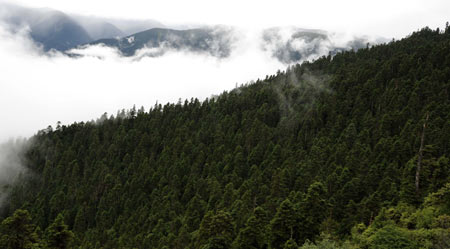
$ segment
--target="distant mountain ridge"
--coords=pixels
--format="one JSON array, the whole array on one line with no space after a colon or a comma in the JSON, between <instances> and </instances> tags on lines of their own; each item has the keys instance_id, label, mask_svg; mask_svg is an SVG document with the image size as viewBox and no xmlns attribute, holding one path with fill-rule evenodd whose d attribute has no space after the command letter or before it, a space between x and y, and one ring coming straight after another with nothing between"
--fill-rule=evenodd
<instances>
[{"instance_id":1,"label":"distant mountain ridge","mask_svg":"<svg viewBox=\"0 0 450 249\"><path fill-rule=\"evenodd\" d=\"M122 56L155 57L164 55L168 51L186 51L209 55L219 58L229 57L234 50L236 41L245 39L245 33L234 27L220 26L205 26L189 29L171 29L154 20L125 20L74 15L69 15L60 11L49 9L32 9L9 4L0 4L0 20L12 27L12 30L19 30L24 27L28 27L30 31L30 37L46 51L55 50L63 52L69 55L77 55L71 49L95 45L103 45L117 49ZM340 51L355 50L366 47L368 42L374 44L388 41L384 40L374 42L365 37L354 37L343 41L333 33L327 31L294 27L275 27L262 30L257 39L251 41L251 46L256 46L260 49L283 64L293 64L308 60L313 60L325 55L333 55Z\"/></svg>"},{"instance_id":2,"label":"distant mountain ridge","mask_svg":"<svg viewBox=\"0 0 450 249\"><path fill-rule=\"evenodd\" d=\"M81 20L76 19L83 27L88 33L92 39L89 41L95 40L114 37L121 37L125 35L125 33L117 27L114 25L108 22L104 21L93 22L93 23L87 21L85 22Z\"/></svg>"},{"instance_id":3,"label":"distant mountain ridge","mask_svg":"<svg viewBox=\"0 0 450 249\"><path fill-rule=\"evenodd\" d=\"M116 49L124 56L147 56L154 57L163 55L168 50L187 51L204 53L221 58L228 57L233 50L235 42L239 39L244 39L237 35L234 28L226 28L218 26L204 28L181 30L162 28L157 28L151 29L120 38L99 39L82 46L99 45L103 45ZM285 64L295 63L307 60L312 60L328 54L335 55L338 51L355 50L366 47L371 41L365 37L355 37L345 42L337 42L335 34L321 30L276 27L263 30L261 34L260 40L253 41L255 46L260 46L261 50L267 52L273 57ZM374 43L386 42L381 40Z\"/></svg>"},{"instance_id":4,"label":"distant mountain ridge","mask_svg":"<svg viewBox=\"0 0 450 249\"><path fill-rule=\"evenodd\" d=\"M92 39L86 31L85 29L64 13L55 11L40 18L38 22L30 25L31 30L30 34L34 41L42 44L45 51L52 49L55 49L60 51L64 51L80 44L88 42Z\"/></svg>"},{"instance_id":5,"label":"distant mountain ridge","mask_svg":"<svg viewBox=\"0 0 450 249\"><path fill-rule=\"evenodd\" d=\"M287 28L276 27L264 30L262 35L263 43L263 50L269 50L272 54L273 57L275 57L282 62L287 64L300 61L309 60L328 54L334 55L338 52L352 49L357 50L366 47L368 43L370 43L369 39L365 37L355 37L345 42L338 42L334 35L334 34L321 30L305 29L293 27ZM386 40L375 41L375 43L387 42Z\"/></svg>"},{"instance_id":6,"label":"distant mountain ridge","mask_svg":"<svg viewBox=\"0 0 450 249\"><path fill-rule=\"evenodd\" d=\"M30 29L30 37L38 44L42 45L44 51L55 50L64 52L79 45L88 43L98 39L118 37L155 27L164 27L161 23L151 20L145 20L141 21L131 20L109 19L74 15L67 14L63 12L51 9L43 8L36 9L24 7L12 4L0 3L0 21L12 31L16 31L26 27Z\"/></svg>"},{"instance_id":7,"label":"distant mountain ridge","mask_svg":"<svg viewBox=\"0 0 450 249\"><path fill-rule=\"evenodd\" d=\"M136 54L136 52L144 48L161 48L157 50L149 51L144 55L151 56L158 56L165 52L166 49L182 50L186 50L194 52L205 52L218 57L226 57L230 55L232 39L230 37L230 30L209 28L199 29L179 30L156 28L148 30L124 37L116 39L112 38L108 39L101 39L90 43L87 45L95 45L102 44L107 46L116 48L125 56L132 56Z\"/></svg>"}]
</instances>

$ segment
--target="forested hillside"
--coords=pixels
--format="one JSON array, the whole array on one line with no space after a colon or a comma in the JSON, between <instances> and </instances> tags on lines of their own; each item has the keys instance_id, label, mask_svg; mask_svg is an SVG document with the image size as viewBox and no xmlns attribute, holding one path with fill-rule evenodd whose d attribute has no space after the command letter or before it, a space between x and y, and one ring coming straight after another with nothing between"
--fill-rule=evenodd
<instances>
[{"instance_id":1,"label":"forested hillside","mask_svg":"<svg viewBox=\"0 0 450 249\"><path fill-rule=\"evenodd\" d=\"M133 108L113 116L105 115L95 122L79 123L42 130L31 139L24 161L29 170L20 183L13 187L7 203L2 210L3 220L0 230L0 248L13 248L14 234L21 230L23 247L76 248L401 248L450 248L450 29L447 25L445 30L423 29L402 40L342 53L291 67L284 71L203 101L194 99L163 105L157 104L148 111Z\"/></svg>"}]
</instances>

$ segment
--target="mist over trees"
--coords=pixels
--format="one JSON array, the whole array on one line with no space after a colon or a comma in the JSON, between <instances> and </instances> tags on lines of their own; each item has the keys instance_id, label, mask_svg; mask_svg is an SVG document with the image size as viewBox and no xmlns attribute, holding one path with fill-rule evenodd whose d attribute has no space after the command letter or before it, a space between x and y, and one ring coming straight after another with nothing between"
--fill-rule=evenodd
<instances>
[{"instance_id":1,"label":"mist over trees","mask_svg":"<svg viewBox=\"0 0 450 249\"><path fill-rule=\"evenodd\" d=\"M193 99L165 105L158 104L146 111L142 108L119 112L114 116L104 115L96 122L78 123L41 130L34 136L23 161L32 177L13 186L6 203L1 210L0 245L5 248L328 248L448 248L450 244L450 95L450 29L447 24L445 30L422 29L399 41L340 53L290 67L286 70L204 101Z\"/></svg>"}]
</instances>

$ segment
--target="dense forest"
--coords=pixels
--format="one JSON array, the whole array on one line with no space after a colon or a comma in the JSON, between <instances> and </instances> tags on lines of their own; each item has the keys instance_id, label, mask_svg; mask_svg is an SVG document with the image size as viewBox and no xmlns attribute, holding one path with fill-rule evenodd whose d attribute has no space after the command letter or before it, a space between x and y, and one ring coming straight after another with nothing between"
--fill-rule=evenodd
<instances>
[{"instance_id":1,"label":"dense forest","mask_svg":"<svg viewBox=\"0 0 450 249\"><path fill-rule=\"evenodd\" d=\"M424 28L401 40L340 53L290 67L283 71L202 101L194 99L145 108L123 110L114 115L104 115L96 121L50 126L31 137L22 161L29 169L11 189L7 202L1 209L0 248L270 248L450 248L450 29L447 24L445 30Z\"/></svg>"}]
</instances>

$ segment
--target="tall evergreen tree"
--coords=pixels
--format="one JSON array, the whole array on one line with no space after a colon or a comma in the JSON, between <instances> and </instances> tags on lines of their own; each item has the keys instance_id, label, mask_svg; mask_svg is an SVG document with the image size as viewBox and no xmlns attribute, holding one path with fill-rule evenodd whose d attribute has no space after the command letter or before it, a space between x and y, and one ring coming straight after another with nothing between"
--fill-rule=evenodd
<instances>
[{"instance_id":1,"label":"tall evergreen tree","mask_svg":"<svg viewBox=\"0 0 450 249\"><path fill-rule=\"evenodd\" d=\"M64 249L68 248L74 236L73 232L71 232L68 228L68 226L64 223L64 219L62 214L58 214L53 223L47 228L45 232L46 234L46 239L48 248L55 249Z\"/></svg>"},{"instance_id":2,"label":"tall evergreen tree","mask_svg":"<svg viewBox=\"0 0 450 249\"><path fill-rule=\"evenodd\" d=\"M40 248L40 240L37 233L35 231L35 227L32 222L31 217L28 211L19 209L14 212L13 216L7 218L3 220L0 226L0 247L7 249L23 249Z\"/></svg>"}]
</instances>

